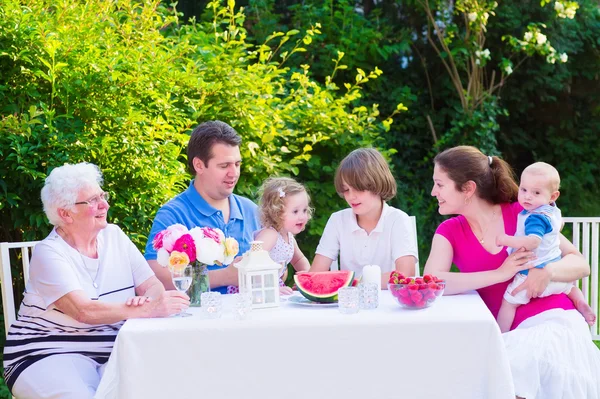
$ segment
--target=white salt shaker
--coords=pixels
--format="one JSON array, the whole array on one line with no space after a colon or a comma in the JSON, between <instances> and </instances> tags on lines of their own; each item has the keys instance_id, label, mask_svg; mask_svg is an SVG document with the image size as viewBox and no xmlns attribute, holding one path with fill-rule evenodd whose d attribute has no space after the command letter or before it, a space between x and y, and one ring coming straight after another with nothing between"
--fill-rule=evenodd
<instances>
[{"instance_id":1,"label":"white salt shaker","mask_svg":"<svg viewBox=\"0 0 600 399\"><path fill-rule=\"evenodd\" d=\"M366 283L371 282L377 284L379 290L381 290L381 278L382 274L380 266L376 265L367 265L363 267L362 274L362 279L361 281Z\"/></svg>"}]
</instances>

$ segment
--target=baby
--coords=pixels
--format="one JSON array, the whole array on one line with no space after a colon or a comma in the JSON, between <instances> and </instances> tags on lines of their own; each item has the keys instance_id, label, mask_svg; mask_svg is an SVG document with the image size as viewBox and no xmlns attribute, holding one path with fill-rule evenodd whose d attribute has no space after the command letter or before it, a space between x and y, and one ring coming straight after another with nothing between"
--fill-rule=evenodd
<instances>
[{"instance_id":1,"label":"baby","mask_svg":"<svg viewBox=\"0 0 600 399\"><path fill-rule=\"evenodd\" d=\"M561 259L560 241L560 232L562 225L561 212L555 202L559 196L560 177L555 167L543 162L537 162L527 167L522 174L519 188L518 201L524 209L518 216L517 225L515 236L502 235L497 237L496 245L509 247L509 253L520 248L536 252L535 268L543 268L548 264ZM497 319L499 325L502 332L509 331L514 319L517 307L530 301L525 290L519 292L513 296L512 291L527 279L528 270L524 270L516 275L504 294L504 298ZM559 282L551 281L540 297L563 293L567 294L581 314L591 326L597 317L587 303L581 291L571 282Z\"/></svg>"}]
</instances>

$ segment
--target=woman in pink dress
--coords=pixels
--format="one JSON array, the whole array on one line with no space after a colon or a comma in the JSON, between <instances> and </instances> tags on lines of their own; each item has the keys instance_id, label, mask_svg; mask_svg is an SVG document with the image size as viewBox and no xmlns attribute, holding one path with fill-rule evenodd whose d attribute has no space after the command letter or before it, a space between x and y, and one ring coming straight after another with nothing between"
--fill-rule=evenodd
<instances>
[{"instance_id":1,"label":"woman in pink dress","mask_svg":"<svg viewBox=\"0 0 600 399\"><path fill-rule=\"evenodd\" d=\"M561 260L550 264L541 269L533 268L531 251L519 250L509 256L505 247L496 247L496 237L502 233L513 235L516 230L517 215L522 209L517 200L518 189L511 167L498 157L488 157L475 147L459 146L438 154L434 160L434 183L431 195L437 198L440 215L459 215L443 222L437 229L432 242L431 252L424 271L447 280L445 295L457 294L476 289L492 313L496 317L507 286L517 272L529 268L529 277L523 285L516 288L513 292L525 290L532 299L529 304L519 307L510 332L503 334L510 362L517 398L535 399L574 398L600 399L600 353L591 340L588 325L565 294L537 298L551 281L574 281L590 275L589 266L584 258L564 236L560 237ZM450 272L453 262L460 272Z\"/></svg>"}]
</instances>

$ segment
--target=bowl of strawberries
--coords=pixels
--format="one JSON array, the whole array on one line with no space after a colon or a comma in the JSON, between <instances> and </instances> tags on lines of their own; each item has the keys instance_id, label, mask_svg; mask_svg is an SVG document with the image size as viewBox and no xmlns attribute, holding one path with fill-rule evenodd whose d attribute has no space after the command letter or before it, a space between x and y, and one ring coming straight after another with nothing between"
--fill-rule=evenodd
<instances>
[{"instance_id":1,"label":"bowl of strawberries","mask_svg":"<svg viewBox=\"0 0 600 399\"><path fill-rule=\"evenodd\" d=\"M443 294L445 286L445 281L434 276L428 274L421 277L406 277L401 273L393 271L389 279L388 288L392 295L403 308L418 309L426 308L432 305Z\"/></svg>"}]
</instances>

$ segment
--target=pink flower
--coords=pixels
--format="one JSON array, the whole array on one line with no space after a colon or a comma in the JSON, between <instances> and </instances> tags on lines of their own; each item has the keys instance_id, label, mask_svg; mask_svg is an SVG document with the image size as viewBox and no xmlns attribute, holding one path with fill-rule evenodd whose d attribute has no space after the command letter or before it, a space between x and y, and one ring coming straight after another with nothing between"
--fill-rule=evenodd
<instances>
[{"instance_id":1,"label":"pink flower","mask_svg":"<svg viewBox=\"0 0 600 399\"><path fill-rule=\"evenodd\" d=\"M176 251L186 253L189 258L189 262L194 262L196 259L196 248L195 243L193 237L189 234L184 234L176 240L173 246L173 251Z\"/></svg>"},{"instance_id":2,"label":"pink flower","mask_svg":"<svg viewBox=\"0 0 600 399\"><path fill-rule=\"evenodd\" d=\"M153 240L153 248L156 250L158 250L162 248L163 246L163 238L166 232L166 230L163 230L156 234Z\"/></svg>"},{"instance_id":3,"label":"pink flower","mask_svg":"<svg viewBox=\"0 0 600 399\"><path fill-rule=\"evenodd\" d=\"M203 233L205 238L209 238L213 240L218 244L222 243L221 242L221 238L217 230L210 227L205 227L201 229Z\"/></svg>"},{"instance_id":4,"label":"pink flower","mask_svg":"<svg viewBox=\"0 0 600 399\"><path fill-rule=\"evenodd\" d=\"M173 250L173 246L176 241L184 234L188 233L188 229L184 226L180 224L175 224L168 227L165 232L162 239L163 241L163 246L169 253Z\"/></svg>"}]
</instances>

